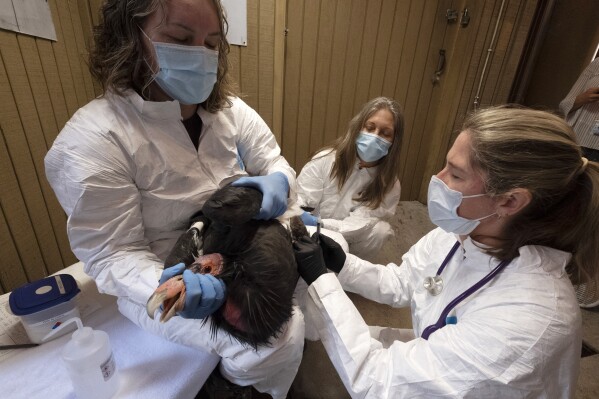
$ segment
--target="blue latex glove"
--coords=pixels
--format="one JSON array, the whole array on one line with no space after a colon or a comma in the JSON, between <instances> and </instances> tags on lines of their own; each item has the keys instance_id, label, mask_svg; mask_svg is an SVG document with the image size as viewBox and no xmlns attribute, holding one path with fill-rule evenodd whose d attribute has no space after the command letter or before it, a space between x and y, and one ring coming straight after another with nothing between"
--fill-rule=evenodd
<instances>
[{"instance_id":1,"label":"blue latex glove","mask_svg":"<svg viewBox=\"0 0 599 399\"><path fill-rule=\"evenodd\" d=\"M242 177L231 184L237 188L238 186L256 188L262 192L263 196L260 212L254 219L268 220L275 218L283 214L287 209L287 200L289 189L289 183L286 175L281 172L275 172L265 176Z\"/></svg>"},{"instance_id":2,"label":"blue latex glove","mask_svg":"<svg viewBox=\"0 0 599 399\"><path fill-rule=\"evenodd\" d=\"M164 269L161 276L159 281L159 285L163 284L165 282L169 279L177 275L178 275L182 274L185 269L185 267L184 263L179 263L174 266Z\"/></svg>"},{"instance_id":3,"label":"blue latex glove","mask_svg":"<svg viewBox=\"0 0 599 399\"><path fill-rule=\"evenodd\" d=\"M183 274L183 279L186 289L185 308L178 314L185 318L189 318L202 319L210 315L220 307L224 303L226 296L226 287L223 281L209 274L197 274L187 270L183 262L164 270L160 278L160 284L177 275Z\"/></svg>"},{"instance_id":4,"label":"blue latex glove","mask_svg":"<svg viewBox=\"0 0 599 399\"><path fill-rule=\"evenodd\" d=\"M202 319L207 317L217 310L225 302L226 296L226 287L223 281L209 274L197 274L187 270L183 271L183 279L186 289L185 305L183 310L179 312L179 315L185 318Z\"/></svg>"},{"instance_id":5,"label":"blue latex glove","mask_svg":"<svg viewBox=\"0 0 599 399\"><path fill-rule=\"evenodd\" d=\"M316 226L317 224L317 217L312 215L311 213L304 211L302 215L300 217L304 224L304 225L309 226Z\"/></svg>"}]
</instances>

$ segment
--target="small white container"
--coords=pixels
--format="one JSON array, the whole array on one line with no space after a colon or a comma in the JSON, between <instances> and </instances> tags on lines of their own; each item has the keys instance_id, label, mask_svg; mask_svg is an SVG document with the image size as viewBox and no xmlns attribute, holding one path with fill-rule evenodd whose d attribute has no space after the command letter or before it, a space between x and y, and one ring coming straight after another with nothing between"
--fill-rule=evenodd
<instances>
[{"instance_id":1,"label":"small white container","mask_svg":"<svg viewBox=\"0 0 599 399\"><path fill-rule=\"evenodd\" d=\"M74 317L80 317L79 311L76 305L76 296L80 291L74 278L68 274L58 274L22 286L12 291L9 297L9 304L12 313L20 317L22 323L30 340L35 343L45 342L44 337L68 320ZM77 326L72 324L51 337L55 338L74 330Z\"/></svg>"},{"instance_id":2,"label":"small white container","mask_svg":"<svg viewBox=\"0 0 599 399\"><path fill-rule=\"evenodd\" d=\"M72 318L50 333L46 339L62 334L61 330L67 329L74 325L78 328L72 335L71 340L64 346L61 355L72 383L75 394L79 399L111 399L117 391L119 386L118 372L107 332L83 326L80 318Z\"/></svg>"}]
</instances>

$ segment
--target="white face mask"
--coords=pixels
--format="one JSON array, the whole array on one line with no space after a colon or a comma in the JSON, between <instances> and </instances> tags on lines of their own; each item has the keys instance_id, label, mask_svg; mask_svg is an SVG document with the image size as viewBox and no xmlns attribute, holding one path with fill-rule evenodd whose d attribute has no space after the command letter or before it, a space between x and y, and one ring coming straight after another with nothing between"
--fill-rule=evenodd
<instances>
[{"instance_id":1,"label":"white face mask","mask_svg":"<svg viewBox=\"0 0 599 399\"><path fill-rule=\"evenodd\" d=\"M202 46L190 46L152 41L140 27L142 32L151 42L154 48L159 70L154 76L155 80L166 94L183 104L199 104L205 101L210 95L217 80L218 62L218 51L208 49Z\"/></svg>"},{"instance_id":2,"label":"white face mask","mask_svg":"<svg viewBox=\"0 0 599 399\"><path fill-rule=\"evenodd\" d=\"M369 133L365 131L361 131L356 141L356 146L358 155L363 162L374 162L379 160L388 154L388 151L392 144L392 143L378 136L378 135Z\"/></svg>"},{"instance_id":3,"label":"white face mask","mask_svg":"<svg viewBox=\"0 0 599 399\"><path fill-rule=\"evenodd\" d=\"M427 202L429 217L434 224L446 231L461 235L469 235L480 223L480 221L496 214L494 213L481 218L472 220L461 217L457 214L457 210L461 203L463 198L471 198L484 196L488 194L480 194L465 196L460 192L449 188L443 181L435 176L432 176L429 186Z\"/></svg>"}]
</instances>

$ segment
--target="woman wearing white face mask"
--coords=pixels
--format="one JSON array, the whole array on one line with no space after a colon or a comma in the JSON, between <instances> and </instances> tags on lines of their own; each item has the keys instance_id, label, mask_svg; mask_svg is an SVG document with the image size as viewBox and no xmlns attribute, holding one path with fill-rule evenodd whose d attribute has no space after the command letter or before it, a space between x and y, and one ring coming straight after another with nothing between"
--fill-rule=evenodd
<instances>
[{"instance_id":1,"label":"woman wearing white face mask","mask_svg":"<svg viewBox=\"0 0 599 399\"><path fill-rule=\"evenodd\" d=\"M303 318L297 311L272 346L251 350L222 333L214 337L204 319L223 304L226 296L224 283L215 277L191 273L183 275L188 294L183 311L168 323L160 325L148 318L144 306L157 286L163 270L163 261L194 215L215 190L225 183L242 177L233 184L256 187L263 193L262 208L256 218L268 219L281 215L286 209L290 186L294 186L295 173L281 154L275 138L259 115L233 93L227 71L228 45L225 34L226 22L220 0L107 0L102 8L102 21L96 29L90 60L91 72L103 86L105 93L77 111L60 133L45 159L47 177L68 217L68 232L73 252L85 265L85 272L94 277L100 291L119 297L119 309L134 322L171 340L204 350L222 357L220 370L225 377L239 385L252 385L276 398L285 397L301 360L303 341Z\"/></svg>"},{"instance_id":2,"label":"woman wearing white face mask","mask_svg":"<svg viewBox=\"0 0 599 399\"><path fill-rule=\"evenodd\" d=\"M469 116L448 155L446 167L430 180L428 204L431 220L440 226L425 236L404 255L401 265L375 265L343 252L335 242L321 235L319 243L309 239L295 243L298 270L309 285L306 324L314 324L331 359L352 397L370 398L453 397L492 398L568 398L574 395L579 368L581 341L581 318L571 281L596 281L599 270L599 164L585 159L570 127L560 117L541 111L496 106ZM395 307L411 306L414 331L369 330L343 289ZM326 273L326 266L339 274Z\"/></svg>"},{"instance_id":3,"label":"woman wearing white face mask","mask_svg":"<svg viewBox=\"0 0 599 399\"><path fill-rule=\"evenodd\" d=\"M403 130L403 116L401 108L396 101L380 96L368 102L350 122L346 134L338 139L332 144L320 150L316 154L303 168L298 177L298 199L301 206L315 209L312 213L305 212L302 217L306 225L316 225L320 215L321 227L341 233L349 244L350 252L366 259L374 257L383 244L394 232L385 220L394 214L400 197L399 160Z\"/></svg>"}]
</instances>

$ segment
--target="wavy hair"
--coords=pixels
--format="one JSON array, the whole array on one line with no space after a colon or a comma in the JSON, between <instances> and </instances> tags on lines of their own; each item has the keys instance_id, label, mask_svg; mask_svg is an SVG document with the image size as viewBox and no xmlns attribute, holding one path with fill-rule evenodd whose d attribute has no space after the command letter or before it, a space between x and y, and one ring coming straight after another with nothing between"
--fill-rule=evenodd
<instances>
[{"instance_id":1,"label":"wavy hair","mask_svg":"<svg viewBox=\"0 0 599 399\"><path fill-rule=\"evenodd\" d=\"M551 113L512 105L487 108L469 115L463 124L463 130L469 134L472 141L471 163L474 169L484 172L486 192L492 196L498 196L517 188L528 189L532 196L531 202L511 219L503 232L500 243L492 254L501 259L510 259L518 256L518 249L525 245L542 245L573 253L573 259L568 269L574 283L586 281L596 278L599 268L599 163L589 161L582 157L581 149L570 126L560 117Z\"/></svg>"},{"instance_id":2,"label":"wavy hair","mask_svg":"<svg viewBox=\"0 0 599 399\"><path fill-rule=\"evenodd\" d=\"M359 195L355 200L363 203L373 209L378 208L386 195L393 187L395 183L399 178L399 161L404 130L404 118L402 108L395 100L385 97L378 97L371 100L363 106L359 113L352 118L345 135L338 138L330 145L324 147L316 152L331 150L336 151L334 163L330 173L330 177L337 180L340 191L351 174L358 159L357 152L356 140L368 119L379 110L386 109L393 115L393 121L394 139L388 153L378 164L378 174Z\"/></svg>"},{"instance_id":3,"label":"wavy hair","mask_svg":"<svg viewBox=\"0 0 599 399\"><path fill-rule=\"evenodd\" d=\"M126 90L133 89L143 96L148 85L152 82L153 78L143 58L142 35L140 27L148 16L159 9L165 10L165 0L106 0L101 9L101 21L94 29L94 43L89 58L89 66L91 74L100 82L105 92L109 90L118 95L123 95ZM232 104L229 97L235 95L228 73L228 55L230 48L226 36L228 24L220 0L212 0L217 11L220 28L222 33L218 48L219 58L217 76L217 81L209 97L203 104L204 108L210 112L216 112Z\"/></svg>"}]
</instances>

